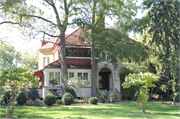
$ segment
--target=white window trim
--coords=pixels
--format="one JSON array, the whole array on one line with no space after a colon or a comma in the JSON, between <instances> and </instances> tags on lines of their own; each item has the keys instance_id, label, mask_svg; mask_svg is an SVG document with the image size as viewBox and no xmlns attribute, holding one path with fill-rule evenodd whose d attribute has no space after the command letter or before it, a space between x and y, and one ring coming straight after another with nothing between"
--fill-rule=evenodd
<instances>
[{"instance_id":1,"label":"white window trim","mask_svg":"<svg viewBox=\"0 0 180 119\"><path fill-rule=\"evenodd\" d=\"M90 69L69 69L67 70L68 74L68 79L69 77L69 73L72 72L74 73L74 77L78 77L78 73L88 73L88 80L90 83L88 86L91 86L91 71Z\"/></svg>"},{"instance_id":2,"label":"white window trim","mask_svg":"<svg viewBox=\"0 0 180 119\"><path fill-rule=\"evenodd\" d=\"M55 85L57 86L61 86L62 85L61 74L61 69L57 69L47 68L45 70L45 84L44 82L45 86L51 86L53 85L49 85L49 72L56 72L60 72L60 85ZM55 73L54 74L55 77Z\"/></svg>"}]
</instances>

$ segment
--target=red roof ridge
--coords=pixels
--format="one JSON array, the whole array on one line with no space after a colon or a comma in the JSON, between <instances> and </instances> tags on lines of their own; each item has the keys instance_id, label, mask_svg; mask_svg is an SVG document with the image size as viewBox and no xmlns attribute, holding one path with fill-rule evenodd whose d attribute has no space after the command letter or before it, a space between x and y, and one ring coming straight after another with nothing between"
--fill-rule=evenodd
<instances>
[{"instance_id":1,"label":"red roof ridge","mask_svg":"<svg viewBox=\"0 0 180 119\"><path fill-rule=\"evenodd\" d=\"M82 28L84 27L81 27L77 29L66 37L65 39L69 37Z\"/></svg>"}]
</instances>

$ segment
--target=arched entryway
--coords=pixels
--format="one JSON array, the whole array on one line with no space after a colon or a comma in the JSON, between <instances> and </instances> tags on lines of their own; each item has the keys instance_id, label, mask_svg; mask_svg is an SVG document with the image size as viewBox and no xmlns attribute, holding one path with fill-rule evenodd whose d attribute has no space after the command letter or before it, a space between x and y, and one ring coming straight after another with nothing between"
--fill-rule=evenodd
<instances>
[{"instance_id":1,"label":"arched entryway","mask_svg":"<svg viewBox=\"0 0 180 119\"><path fill-rule=\"evenodd\" d=\"M99 71L99 89L102 90L111 90L112 86L112 82L111 84L112 80L112 76L111 78L112 74L111 76L111 70L109 68L105 67L103 69L102 67Z\"/></svg>"}]
</instances>

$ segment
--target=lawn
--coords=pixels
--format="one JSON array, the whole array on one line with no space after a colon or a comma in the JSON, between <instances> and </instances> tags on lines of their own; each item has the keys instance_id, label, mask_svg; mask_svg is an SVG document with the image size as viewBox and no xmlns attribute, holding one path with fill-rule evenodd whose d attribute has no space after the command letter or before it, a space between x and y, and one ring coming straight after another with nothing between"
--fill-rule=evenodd
<instances>
[{"instance_id":1,"label":"lawn","mask_svg":"<svg viewBox=\"0 0 180 119\"><path fill-rule=\"evenodd\" d=\"M146 111L153 114L137 114L142 111L141 110L137 102L122 102L113 104L112 103L100 105L96 105L78 106L28 106L16 106L15 111L13 117L22 118L34 118L32 119L39 118L59 118L70 119L74 118L83 119L87 118L90 119L126 119L137 118L137 119L141 118L145 118L152 119L150 118L161 119L179 119L180 115L180 108L177 106L161 104L160 102L156 103L150 102L147 104L147 108ZM1 118L7 117L6 116L5 111L6 107L7 106L1 106L0 110L0 114Z\"/></svg>"}]
</instances>

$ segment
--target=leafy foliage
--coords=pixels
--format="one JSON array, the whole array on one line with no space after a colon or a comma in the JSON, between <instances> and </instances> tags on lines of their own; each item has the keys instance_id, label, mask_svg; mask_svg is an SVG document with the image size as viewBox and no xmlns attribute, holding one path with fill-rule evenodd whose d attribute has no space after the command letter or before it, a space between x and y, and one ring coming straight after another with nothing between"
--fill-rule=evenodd
<instances>
[{"instance_id":1,"label":"leafy foliage","mask_svg":"<svg viewBox=\"0 0 180 119\"><path fill-rule=\"evenodd\" d=\"M9 91L5 92L5 93L3 98L5 103L8 104L8 102L10 102L11 95Z\"/></svg>"},{"instance_id":2,"label":"leafy foliage","mask_svg":"<svg viewBox=\"0 0 180 119\"><path fill-rule=\"evenodd\" d=\"M81 100L82 98L82 88L84 88L88 86L90 82L87 80L85 80L80 77L74 77L67 80L67 87L69 87L77 91L80 97Z\"/></svg>"},{"instance_id":3,"label":"leafy foliage","mask_svg":"<svg viewBox=\"0 0 180 119\"><path fill-rule=\"evenodd\" d=\"M155 65L157 70L157 74L161 77L158 83L158 87L161 87L166 94L167 98L169 98L171 90L175 94L178 90L179 86L178 85L179 80L178 76L179 68L177 68L179 61L178 56L179 58L179 31L180 27L179 22L180 18L178 17L180 12L179 6L180 2L176 0L172 1L167 0L157 1L153 1L145 0L143 3L143 8L146 9L150 9L148 12L147 16L144 16L149 18L149 22L144 27L144 35L145 33L144 39L144 43L146 43L147 47L154 50L152 54L154 57Z\"/></svg>"},{"instance_id":4,"label":"leafy foliage","mask_svg":"<svg viewBox=\"0 0 180 119\"><path fill-rule=\"evenodd\" d=\"M17 65L19 61L21 55L20 52L16 52L13 46L3 43L5 42L0 41L0 54L1 52L0 59L0 68L6 68L11 66L12 64Z\"/></svg>"},{"instance_id":5,"label":"leafy foliage","mask_svg":"<svg viewBox=\"0 0 180 119\"><path fill-rule=\"evenodd\" d=\"M23 89L28 87L29 84L33 86L34 85L38 82L38 79L34 79L32 75L34 73L28 73L27 71L27 67L23 66L21 66L17 67L12 65L11 67L6 67L8 68L2 69L0 71L1 85L3 86L3 90L5 91L9 91L11 95L10 103L8 103L8 107L6 111L7 115L8 113L9 118L12 118L14 110L16 98L17 98L17 92L19 92Z\"/></svg>"},{"instance_id":6,"label":"leafy foliage","mask_svg":"<svg viewBox=\"0 0 180 119\"><path fill-rule=\"evenodd\" d=\"M97 97L93 97L89 98L88 102L91 104L97 104L98 102L98 101Z\"/></svg>"},{"instance_id":7,"label":"leafy foliage","mask_svg":"<svg viewBox=\"0 0 180 119\"><path fill-rule=\"evenodd\" d=\"M25 92L20 92L16 100L17 100L17 103L21 105L25 104L28 99L28 98Z\"/></svg>"},{"instance_id":8,"label":"leafy foliage","mask_svg":"<svg viewBox=\"0 0 180 119\"><path fill-rule=\"evenodd\" d=\"M180 102L179 93L173 97L175 98L174 101L176 102Z\"/></svg>"},{"instance_id":9,"label":"leafy foliage","mask_svg":"<svg viewBox=\"0 0 180 119\"><path fill-rule=\"evenodd\" d=\"M74 100L73 96L69 93L65 93L62 98L62 102L66 105L71 105L74 101Z\"/></svg>"},{"instance_id":10,"label":"leafy foliage","mask_svg":"<svg viewBox=\"0 0 180 119\"><path fill-rule=\"evenodd\" d=\"M132 86L136 86L138 90L136 91L136 95L138 98L139 103L141 108L144 114L145 112L147 101L149 97L149 88L151 87L155 87L157 86L153 83L158 80L158 79L155 74L149 73L140 73L138 74L129 74L127 77L126 75L125 82L122 84L123 88L128 88Z\"/></svg>"},{"instance_id":11,"label":"leafy foliage","mask_svg":"<svg viewBox=\"0 0 180 119\"><path fill-rule=\"evenodd\" d=\"M77 98L76 93L73 88L66 86L65 91L71 94L73 94L71 95L75 98L73 99Z\"/></svg>"},{"instance_id":12,"label":"leafy foliage","mask_svg":"<svg viewBox=\"0 0 180 119\"><path fill-rule=\"evenodd\" d=\"M62 104L62 100L57 100L56 103L58 104Z\"/></svg>"},{"instance_id":13,"label":"leafy foliage","mask_svg":"<svg viewBox=\"0 0 180 119\"><path fill-rule=\"evenodd\" d=\"M45 104L49 106L50 106L56 103L56 98L52 93L48 93L45 98L44 101Z\"/></svg>"},{"instance_id":14,"label":"leafy foliage","mask_svg":"<svg viewBox=\"0 0 180 119\"><path fill-rule=\"evenodd\" d=\"M97 93L97 98L103 103L105 103L108 99L111 92L107 90L99 90Z\"/></svg>"},{"instance_id":15,"label":"leafy foliage","mask_svg":"<svg viewBox=\"0 0 180 119\"><path fill-rule=\"evenodd\" d=\"M51 79L49 82L49 84L53 85L53 88L49 89L49 92L53 94L54 96L58 98L59 96L60 91L61 93L60 89L56 88L55 85L57 85L57 80L55 79Z\"/></svg>"},{"instance_id":16,"label":"leafy foliage","mask_svg":"<svg viewBox=\"0 0 180 119\"><path fill-rule=\"evenodd\" d=\"M38 87L34 86L34 87L28 89L28 98L33 100L34 102L36 98L39 98L38 89L37 91Z\"/></svg>"}]
</instances>

